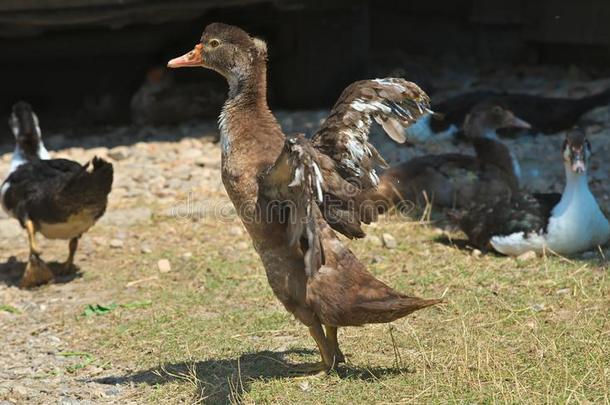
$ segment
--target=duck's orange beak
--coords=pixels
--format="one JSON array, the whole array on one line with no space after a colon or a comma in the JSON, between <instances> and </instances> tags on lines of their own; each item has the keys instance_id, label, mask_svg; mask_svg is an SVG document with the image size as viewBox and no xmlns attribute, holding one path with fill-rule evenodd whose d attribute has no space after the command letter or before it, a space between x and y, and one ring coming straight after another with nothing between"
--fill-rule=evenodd
<instances>
[{"instance_id":1,"label":"duck's orange beak","mask_svg":"<svg viewBox=\"0 0 610 405\"><path fill-rule=\"evenodd\" d=\"M199 67L203 66L203 60L202 51L203 47L202 44L197 44L194 49L187 53L179 57L170 60L167 65L170 68L193 67Z\"/></svg>"}]
</instances>

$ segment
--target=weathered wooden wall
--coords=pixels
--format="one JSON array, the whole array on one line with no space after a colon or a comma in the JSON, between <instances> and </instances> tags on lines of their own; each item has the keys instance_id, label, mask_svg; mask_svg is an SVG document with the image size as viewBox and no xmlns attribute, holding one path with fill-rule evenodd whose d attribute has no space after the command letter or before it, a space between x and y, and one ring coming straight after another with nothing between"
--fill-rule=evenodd
<instances>
[{"instance_id":1,"label":"weathered wooden wall","mask_svg":"<svg viewBox=\"0 0 610 405\"><path fill-rule=\"evenodd\" d=\"M431 68L451 68L453 64L559 63L610 66L610 1L606 0L456 0L450 1L372 0L82 0L0 0L0 111L6 111L16 99L29 99L53 120L64 117L72 123L75 117L91 123L127 121L129 98L142 82L146 71L192 46L205 24L215 20L238 24L270 42L271 101L276 107L328 107L347 82L364 77L404 72L433 89L427 75ZM215 74L189 71L180 73L179 81L219 81Z\"/></svg>"}]
</instances>

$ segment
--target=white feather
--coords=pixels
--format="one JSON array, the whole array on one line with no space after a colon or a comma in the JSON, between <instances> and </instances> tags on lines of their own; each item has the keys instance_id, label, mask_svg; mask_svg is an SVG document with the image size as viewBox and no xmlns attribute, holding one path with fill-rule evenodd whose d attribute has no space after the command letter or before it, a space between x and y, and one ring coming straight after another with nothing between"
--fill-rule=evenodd
<instances>
[{"instance_id":1,"label":"white feather","mask_svg":"<svg viewBox=\"0 0 610 405\"><path fill-rule=\"evenodd\" d=\"M301 184L304 178L304 168L301 164L295 169L294 176L292 182L287 186L292 187L293 187L297 186Z\"/></svg>"},{"instance_id":2,"label":"white feather","mask_svg":"<svg viewBox=\"0 0 610 405\"><path fill-rule=\"evenodd\" d=\"M4 182L1 187L0 190L0 202L4 211L11 216L13 216L13 212L9 211L5 204L4 199L5 195L8 190L10 186L10 182Z\"/></svg>"}]
</instances>

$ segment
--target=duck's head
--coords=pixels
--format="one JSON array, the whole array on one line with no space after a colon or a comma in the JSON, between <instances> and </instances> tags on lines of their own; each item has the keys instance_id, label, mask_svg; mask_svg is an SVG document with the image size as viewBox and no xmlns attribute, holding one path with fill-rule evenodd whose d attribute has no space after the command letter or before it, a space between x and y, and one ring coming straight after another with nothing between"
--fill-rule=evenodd
<instances>
[{"instance_id":1,"label":"duck's head","mask_svg":"<svg viewBox=\"0 0 610 405\"><path fill-rule=\"evenodd\" d=\"M28 103L21 101L14 104L12 108L12 112L9 118L9 126L13 133L18 144L26 144L31 143L37 145L41 139L41 131L39 125L39 121L37 116Z\"/></svg>"},{"instance_id":2,"label":"duck's head","mask_svg":"<svg viewBox=\"0 0 610 405\"><path fill-rule=\"evenodd\" d=\"M509 128L518 129L530 129L531 125L522 119L516 116L510 109L498 102L484 102L474 106L471 111L466 117L463 125L465 134L470 138L483 136L496 137L496 130Z\"/></svg>"},{"instance_id":3,"label":"duck's head","mask_svg":"<svg viewBox=\"0 0 610 405\"><path fill-rule=\"evenodd\" d=\"M580 127L576 127L566 133L566 137L563 143L562 150L564 163L573 173L581 174L586 172L591 153L591 147L589 142L586 138L585 132Z\"/></svg>"},{"instance_id":4,"label":"duck's head","mask_svg":"<svg viewBox=\"0 0 610 405\"><path fill-rule=\"evenodd\" d=\"M198 44L189 52L168 62L168 68L193 67L202 67L214 70L224 76L231 84L247 78L256 66L265 65L267 50L265 42L249 35L243 30L237 27L219 23L212 23L206 27Z\"/></svg>"}]
</instances>

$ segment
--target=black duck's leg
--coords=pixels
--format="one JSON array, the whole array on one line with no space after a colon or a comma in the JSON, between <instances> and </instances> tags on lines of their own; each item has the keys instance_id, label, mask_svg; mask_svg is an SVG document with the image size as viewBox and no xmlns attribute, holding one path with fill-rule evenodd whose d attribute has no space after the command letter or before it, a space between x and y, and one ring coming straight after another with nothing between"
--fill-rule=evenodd
<instances>
[{"instance_id":1,"label":"black duck's leg","mask_svg":"<svg viewBox=\"0 0 610 405\"><path fill-rule=\"evenodd\" d=\"M28 236L29 247L30 251L29 260L21 280L20 285L23 288L29 288L46 283L53 279L53 274L48 267L40 257L40 253L37 247L35 239L35 228L33 222L30 220L26 220L25 226Z\"/></svg>"},{"instance_id":2,"label":"black duck's leg","mask_svg":"<svg viewBox=\"0 0 610 405\"><path fill-rule=\"evenodd\" d=\"M32 221L28 219L25 223L25 227L27 232L30 254L33 254L39 256L40 252L37 246L35 235L36 232L35 227Z\"/></svg>"},{"instance_id":3,"label":"black duck's leg","mask_svg":"<svg viewBox=\"0 0 610 405\"><path fill-rule=\"evenodd\" d=\"M60 273L62 275L69 275L74 273L76 269L74 265L74 260L75 254L77 249L80 236L71 239L69 243L69 254L68 258L65 263L63 263Z\"/></svg>"},{"instance_id":4,"label":"black duck's leg","mask_svg":"<svg viewBox=\"0 0 610 405\"><path fill-rule=\"evenodd\" d=\"M343 363L345 362L345 358L339 347L337 335L338 331L337 327L325 325L327 339L330 349L333 354L335 364Z\"/></svg>"}]
</instances>

